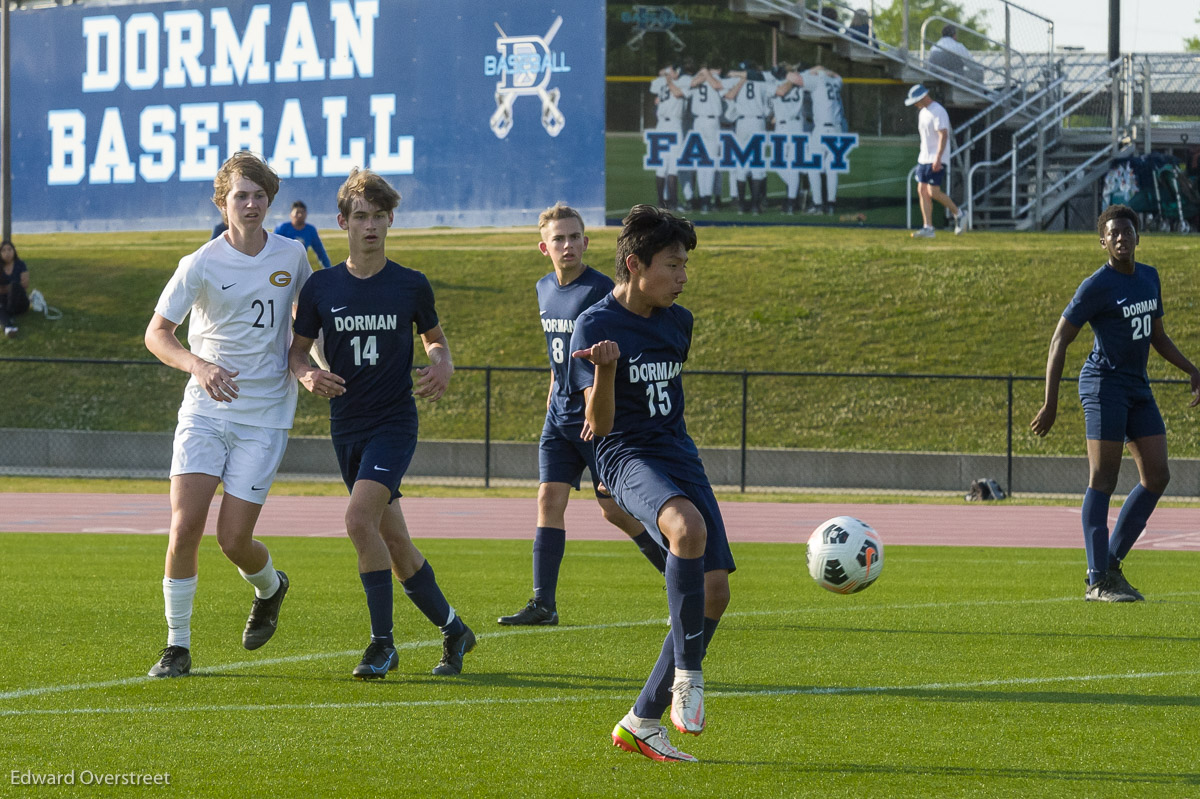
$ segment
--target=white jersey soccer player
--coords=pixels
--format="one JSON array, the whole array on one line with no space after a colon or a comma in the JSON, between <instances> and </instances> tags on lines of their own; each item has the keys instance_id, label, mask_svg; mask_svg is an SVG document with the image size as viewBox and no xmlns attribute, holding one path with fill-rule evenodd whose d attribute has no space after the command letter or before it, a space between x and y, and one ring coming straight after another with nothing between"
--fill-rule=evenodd
<instances>
[{"instance_id":1,"label":"white jersey soccer player","mask_svg":"<svg viewBox=\"0 0 1200 799\"><path fill-rule=\"evenodd\" d=\"M678 67L669 66L662 69L657 77L651 82L649 90L655 97L656 124L654 131L661 133L674 133L675 142L663 152L663 163L655 169L658 204L662 207L675 208L678 201L678 172L677 161L682 150L686 96L684 90L691 78L682 76Z\"/></svg>"},{"instance_id":2,"label":"white jersey soccer player","mask_svg":"<svg viewBox=\"0 0 1200 799\"><path fill-rule=\"evenodd\" d=\"M821 153L823 157L823 169L819 172L813 171L808 173L813 209L833 214L837 195L838 173L830 169L831 155L821 144L821 136L845 133L847 128L841 94L843 81L839 75L821 66L815 66L802 73L803 85L810 96L813 120L813 129L810 139L812 151ZM825 179L826 191L822 193L821 178Z\"/></svg>"},{"instance_id":3,"label":"white jersey soccer player","mask_svg":"<svg viewBox=\"0 0 1200 799\"><path fill-rule=\"evenodd\" d=\"M182 259L163 291L144 335L147 348L165 364L190 374L174 437L171 470L171 521L162 585L168 630L167 645L148 675L167 678L186 676L191 670L191 621L198 578L200 544L218 485L225 487L215 525L221 550L254 589L255 599L242 636L242 646L251 651L264 645L276 632L280 607L290 585L286 573L275 569L268 548L253 537L254 527L281 462L294 415L297 391L286 360L291 340L292 306L311 272L303 244L265 231L261 225L279 188L279 178L261 158L240 150L224 163L215 177L213 199L229 229ZM177 340L177 329L190 315L188 349Z\"/></svg>"}]
</instances>

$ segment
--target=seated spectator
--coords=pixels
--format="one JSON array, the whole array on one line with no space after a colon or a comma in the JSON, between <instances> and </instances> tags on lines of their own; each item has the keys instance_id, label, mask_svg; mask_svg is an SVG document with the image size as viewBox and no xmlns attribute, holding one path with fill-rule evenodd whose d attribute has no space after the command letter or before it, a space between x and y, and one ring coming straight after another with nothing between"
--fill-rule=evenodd
<instances>
[{"instance_id":1,"label":"seated spectator","mask_svg":"<svg viewBox=\"0 0 1200 799\"><path fill-rule=\"evenodd\" d=\"M290 221L282 223L274 230L275 234L300 241L306 248L311 248L324 268L330 268L331 262L324 248L316 228L306 222L307 210L305 203L298 200L292 204L290 215Z\"/></svg>"},{"instance_id":2,"label":"seated spectator","mask_svg":"<svg viewBox=\"0 0 1200 799\"><path fill-rule=\"evenodd\" d=\"M7 239L0 243L0 324L4 329L5 337L14 338L18 332L14 317L29 309L29 274L26 265L18 256L14 245Z\"/></svg>"},{"instance_id":3,"label":"seated spectator","mask_svg":"<svg viewBox=\"0 0 1200 799\"><path fill-rule=\"evenodd\" d=\"M854 13L850 24L847 28L847 32L852 39L862 44L873 47L877 46L871 33L870 28L870 19L866 10L862 9L857 9Z\"/></svg>"},{"instance_id":4,"label":"seated spectator","mask_svg":"<svg viewBox=\"0 0 1200 799\"><path fill-rule=\"evenodd\" d=\"M822 22L828 27L836 31L840 29L840 18L838 10L834 7L830 5L825 5L821 9Z\"/></svg>"},{"instance_id":5,"label":"seated spectator","mask_svg":"<svg viewBox=\"0 0 1200 799\"><path fill-rule=\"evenodd\" d=\"M961 75L974 82L982 84L983 80L983 67L976 62L968 49L957 40L958 29L955 25L948 23L943 27L941 38L932 46L927 60L931 64L956 75Z\"/></svg>"}]
</instances>

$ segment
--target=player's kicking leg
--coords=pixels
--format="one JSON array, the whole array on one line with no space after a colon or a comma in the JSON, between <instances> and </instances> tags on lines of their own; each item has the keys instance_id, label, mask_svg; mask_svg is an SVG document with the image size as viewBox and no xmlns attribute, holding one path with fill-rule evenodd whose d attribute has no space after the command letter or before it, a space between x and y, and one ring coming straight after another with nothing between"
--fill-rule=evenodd
<instances>
[{"instance_id":1,"label":"player's kicking leg","mask_svg":"<svg viewBox=\"0 0 1200 799\"><path fill-rule=\"evenodd\" d=\"M631 709L612 730L613 744L628 752L642 755L648 758L662 762L697 762L697 758L680 750L672 745L668 737L668 730L656 719L646 719L637 717Z\"/></svg>"},{"instance_id":2,"label":"player's kicking leg","mask_svg":"<svg viewBox=\"0 0 1200 799\"><path fill-rule=\"evenodd\" d=\"M229 494L227 485L227 492L222 500L217 527L218 542L226 556L237 566L242 577L254 587L255 596L243 633L242 641L244 649L255 650L266 644L276 632L280 610L290 585L287 575L274 567L270 554L266 546L251 536L262 506L256 503L245 501Z\"/></svg>"}]
</instances>

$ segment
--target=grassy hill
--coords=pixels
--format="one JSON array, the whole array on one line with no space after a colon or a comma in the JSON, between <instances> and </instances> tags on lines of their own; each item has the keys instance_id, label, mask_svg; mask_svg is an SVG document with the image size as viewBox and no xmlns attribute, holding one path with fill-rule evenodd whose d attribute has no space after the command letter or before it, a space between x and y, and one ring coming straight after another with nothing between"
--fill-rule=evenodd
<instances>
[{"instance_id":1,"label":"grassy hill","mask_svg":"<svg viewBox=\"0 0 1200 799\"><path fill-rule=\"evenodd\" d=\"M1097 236L1082 234L974 234L915 242L902 231L840 228L702 228L682 303L697 315L690 370L809 371L1040 377L1052 328L1078 283L1103 261ZM539 372L497 372L492 375L492 436L501 440L535 440L541 426L546 385L544 340L537 326L534 283L550 266L535 248L538 234L532 230L392 232L389 256L430 276L457 366L531 367ZM1003 452L1008 418L1004 382L793 377L748 379L749 445L917 450ZM57 323L26 315L20 339L0 341L0 357L27 356L150 360L141 336L158 294L181 256L205 241L206 232L21 236L16 241L34 282L65 315ZM185 376L158 366L41 365L0 361L0 384L8 401L0 404L0 426L170 431ZM1200 327L1194 314L1200 295L1193 241L1185 237L1151 233L1140 244L1139 259L1158 266L1163 277L1167 329L1185 354L1200 359ZM741 379L693 374L689 379L689 427L701 445L737 445L740 439ZM462 369L443 402L422 409L423 435L438 438L483 437L484 374ZM1015 383L1014 446L1016 452L1079 453L1083 434L1072 384L1064 384L1060 426L1043 442L1024 432L1042 397L1037 380ZM1174 455L1200 456L1200 440L1184 386L1158 387ZM589 262L611 274L616 230L592 229ZM305 393L298 416L297 433L319 435L327 430L323 405ZM1075 375L1091 344L1086 334L1068 353L1068 375ZM325 241L335 262L346 255L340 231L326 231ZM1181 374L1152 355L1151 377L1178 378Z\"/></svg>"}]
</instances>

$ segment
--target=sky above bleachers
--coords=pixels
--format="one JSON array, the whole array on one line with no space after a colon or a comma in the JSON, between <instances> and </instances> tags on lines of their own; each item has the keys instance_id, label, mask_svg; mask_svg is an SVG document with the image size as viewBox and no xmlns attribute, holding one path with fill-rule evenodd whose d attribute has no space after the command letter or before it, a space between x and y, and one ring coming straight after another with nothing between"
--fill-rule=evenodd
<instances>
[{"instance_id":1,"label":"sky above bleachers","mask_svg":"<svg viewBox=\"0 0 1200 799\"><path fill-rule=\"evenodd\" d=\"M1126 52L1181 52L1184 48L1184 39L1200 35L1200 0L1121 0L1121 51ZM1081 46L1090 52L1108 52L1108 0L1049 0L1043 3L1023 3L1017 0L1019 4L1054 21L1055 46Z\"/></svg>"}]
</instances>

